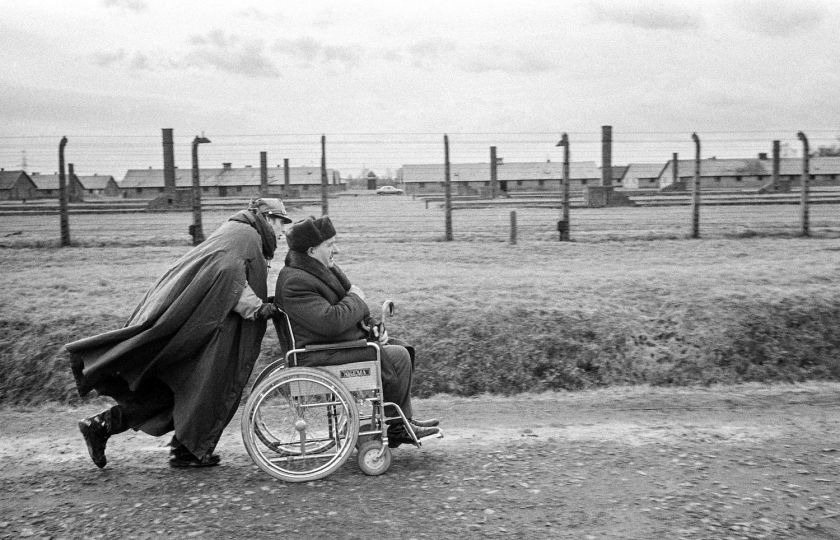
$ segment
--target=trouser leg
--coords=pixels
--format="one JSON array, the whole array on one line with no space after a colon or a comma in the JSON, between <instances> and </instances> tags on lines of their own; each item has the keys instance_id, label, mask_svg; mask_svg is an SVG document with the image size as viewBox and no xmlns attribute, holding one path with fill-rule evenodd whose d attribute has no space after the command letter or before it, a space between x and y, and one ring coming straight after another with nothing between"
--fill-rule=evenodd
<instances>
[{"instance_id":1,"label":"trouser leg","mask_svg":"<svg viewBox=\"0 0 840 540\"><path fill-rule=\"evenodd\" d=\"M170 389L156 378L142 384L136 392L131 392L119 397L118 404L114 406L108 411L110 416L110 433L114 434L123 432L131 428L137 428L147 421L166 411L171 410L174 405L174 397Z\"/></svg>"},{"instance_id":2,"label":"trouser leg","mask_svg":"<svg viewBox=\"0 0 840 540\"><path fill-rule=\"evenodd\" d=\"M381 354L381 361L384 400L398 404L407 418L412 418L411 398L412 368L411 358L406 348L400 345L382 345ZM386 407L386 415L395 417L397 413L393 407Z\"/></svg>"}]
</instances>

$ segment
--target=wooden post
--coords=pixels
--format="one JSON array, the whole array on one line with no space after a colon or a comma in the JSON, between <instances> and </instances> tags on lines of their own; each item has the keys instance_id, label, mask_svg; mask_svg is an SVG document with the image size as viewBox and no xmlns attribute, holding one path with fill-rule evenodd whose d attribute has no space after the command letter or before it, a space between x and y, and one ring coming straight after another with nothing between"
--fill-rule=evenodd
<instances>
[{"instance_id":1,"label":"wooden post","mask_svg":"<svg viewBox=\"0 0 840 540\"><path fill-rule=\"evenodd\" d=\"M267 152L263 151L260 154L260 194L263 198L268 196L268 182L267 159Z\"/></svg>"},{"instance_id":2,"label":"wooden post","mask_svg":"<svg viewBox=\"0 0 840 540\"><path fill-rule=\"evenodd\" d=\"M517 242L517 215L515 210L510 211L510 244L515 245Z\"/></svg>"},{"instance_id":3,"label":"wooden post","mask_svg":"<svg viewBox=\"0 0 840 540\"><path fill-rule=\"evenodd\" d=\"M290 188L290 176L289 159L284 157L284 195L287 196Z\"/></svg>"},{"instance_id":4,"label":"wooden post","mask_svg":"<svg viewBox=\"0 0 840 540\"><path fill-rule=\"evenodd\" d=\"M321 148L322 152L321 159L321 197L322 215L328 215L328 185L326 165L325 140L325 136L321 135Z\"/></svg>"},{"instance_id":5,"label":"wooden post","mask_svg":"<svg viewBox=\"0 0 840 540\"><path fill-rule=\"evenodd\" d=\"M692 138L695 144L695 164L694 181L692 195L692 219L691 238L699 238L700 210L700 165L701 147L699 138L696 133L692 133Z\"/></svg>"},{"instance_id":6,"label":"wooden post","mask_svg":"<svg viewBox=\"0 0 840 540\"><path fill-rule=\"evenodd\" d=\"M780 184L780 140L774 140L772 146L772 183L773 189L779 188Z\"/></svg>"},{"instance_id":7,"label":"wooden post","mask_svg":"<svg viewBox=\"0 0 840 540\"><path fill-rule=\"evenodd\" d=\"M806 237L810 235L809 226L809 182L810 178L809 167L809 146L807 136L801 131L797 134L803 145L802 173L801 176L801 234Z\"/></svg>"},{"instance_id":8,"label":"wooden post","mask_svg":"<svg viewBox=\"0 0 840 540\"><path fill-rule=\"evenodd\" d=\"M490 188L491 199L496 199L498 178L497 163L496 146L490 146Z\"/></svg>"},{"instance_id":9,"label":"wooden post","mask_svg":"<svg viewBox=\"0 0 840 540\"><path fill-rule=\"evenodd\" d=\"M69 197L65 172L65 165L64 150L68 141L66 136L61 139L59 147L59 198L60 218L61 246L69 246L71 243L69 227L68 205Z\"/></svg>"},{"instance_id":10,"label":"wooden post","mask_svg":"<svg viewBox=\"0 0 840 540\"><path fill-rule=\"evenodd\" d=\"M451 180L450 175L449 142L448 135L444 134L445 165L444 191L445 199L445 241L453 241L452 220Z\"/></svg>"}]
</instances>

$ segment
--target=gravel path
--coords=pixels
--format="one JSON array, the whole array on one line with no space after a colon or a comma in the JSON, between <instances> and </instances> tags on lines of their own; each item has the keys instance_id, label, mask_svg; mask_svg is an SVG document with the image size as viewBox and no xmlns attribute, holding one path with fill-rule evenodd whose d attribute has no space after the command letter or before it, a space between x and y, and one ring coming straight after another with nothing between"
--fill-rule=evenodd
<instances>
[{"instance_id":1,"label":"gravel path","mask_svg":"<svg viewBox=\"0 0 840 540\"><path fill-rule=\"evenodd\" d=\"M167 440L129 431L108 442L109 465L101 471L90 462L74 423L81 417L98 411L105 401L77 408L0 409L0 538L150 538L165 537L228 538L454 538L840 538L840 383L700 389L627 388L564 394L466 399L451 397L417 400L416 410L441 418L446 438L427 442L421 449L395 449L392 467L383 477L365 477L353 459L327 479L305 484L287 484L270 478L252 464L239 438L237 417L225 433L218 449L223 461L220 467L201 470L174 470L167 467Z\"/></svg>"}]
</instances>

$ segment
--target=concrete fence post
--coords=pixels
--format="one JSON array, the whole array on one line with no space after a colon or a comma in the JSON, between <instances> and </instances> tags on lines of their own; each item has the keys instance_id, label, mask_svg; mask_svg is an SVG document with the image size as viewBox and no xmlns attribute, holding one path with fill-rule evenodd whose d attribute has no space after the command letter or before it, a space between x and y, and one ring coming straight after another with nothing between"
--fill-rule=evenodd
<instances>
[{"instance_id":1,"label":"concrete fence post","mask_svg":"<svg viewBox=\"0 0 840 540\"><path fill-rule=\"evenodd\" d=\"M451 180L450 173L449 142L448 135L444 134L445 172L444 185L445 207L445 241L453 241L452 218Z\"/></svg>"},{"instance_id":2,"label":"concrete fence post","mask_svg":"<svg viewBox=\"0 0 840 540\"><path fill-rule=\"evenodd\" d=\"M196 246L202 243L205 239L203 232L201 201L201 196L200 173L198 155L198 145L206 143L210 143L210 140L203 136L196 136L193 141L192 146L192 200L193 224L190 228L190 233L193 238L193 245Z\"/></svg>"},{"instance_id":3,"label":"concrete fence post","mask_svg":"<svg viewBox=\"0 0 840 540\"><path fill-rule=\"evenodd\" d=\"M562 182L561 219L558 224L559 241L570 241L570 226L569 222L570 218L570 152L568 135L564 132L561 137L561 140L555 145L563 148Z\"/></svg>"},{"instance_id":4,"label":"concrete fence post","mask_svg":"<svg viewBox=\"0 0 840 540\"><path fill-rule=\"evenodd\" d=\"M809 164L809 146L807 137L801 130L797 135L803 144L802 172L801 177L801 234L806 237L810 235L809 224L809 183L810 179Z\"/></svg>"},{"instance_id":5,"label":"concrete fence post","mask_svg":"<svg viewBox=\"0 0 840 540\"><path fill-rule=\"evenodd\" d=\"M321 137L321 197L322 215L328 215L328 185L326 165L325 137L323 134Z\"/></svg>"},{"instance_id":6,"label":"concrete fence post","mask_svg":"<svg viewBox=\"0 0 840 540\"><path fill-rule=\"evenodd\" d=\"M694 180L692 192L692 211L691 234L691 238L699 238L700 234L699 230L700 222L700 206L701 202L700 195L700 172L701 163L700 159L701 153L701 146L699 138L696 133L692 133L692 139L695 144L695 163Z\"/></svg>"},{"instance_id":7,"label":"concrete fence post","mask_svg":"<svg viewBox=\"0 0 840 540\"><path fill-rule=\"evenodd\" d=\"M60 218L61 246L70 246L71 242L70 235L68 209L69 193L65 171L65 163L64 150L68 141L65 135L61 140L59 146L59 200Z\"/></svg>"}]
</instances>

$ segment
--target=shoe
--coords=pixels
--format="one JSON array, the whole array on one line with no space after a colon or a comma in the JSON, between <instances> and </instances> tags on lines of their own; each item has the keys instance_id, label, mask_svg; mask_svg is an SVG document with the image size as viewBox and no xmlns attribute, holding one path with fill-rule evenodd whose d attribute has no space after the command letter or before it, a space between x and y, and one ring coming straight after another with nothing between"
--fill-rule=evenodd
<instances>
[{"instance_id":1,"label":"shoe","mask_svg":"<svg viewBox=\"0 0 840 540\"><path fill-rule=\"evenodd\" d=\"M389 448L396 448L402 444L412 444L418 447L418 443L411 437L404 425L401 423L389 427L388 432L388 440ZM430 436L436 435L440 433L440 429L436 427L430 427L412 426L415 435L418 440Z\"/></svg>"},{"instance_id":2,"label":"shoe","mask_svg":"<svg viewBox=\"0 0 840 540\"><path fill-rule=\"evenodd\" d=\"M189 456L181 455L172 455L169 460L170 467L177 468L198 468L215 466L220 463L220 455L209 453L206 454L200 459L191 454Z\"/></svg>"},{"instance_id":3,"label":"shoe","mask_svg":"<svg viewBox=\"0 0 840 540\"><path fill-rule=\"evenodd\" d=\"M425 428L436 427L439 425L439 420L434 418L433 419L421 420L413 419L409 419L409 422L412 426Z\"/></svg>"},{"instance_id":4,"label":"shoe","mask_svg":"<svg viewBox=\"0 0 840 540\"><path fill-rule=\"evenodd\" d=\"M77 424L86 444L88 452L93 462L97 467L102 468L107 464L107 459L105 455L105 450L107 441L110 435L110 431L104 413L99 414L82 420Z\"/></svg>"}]
</instances>

